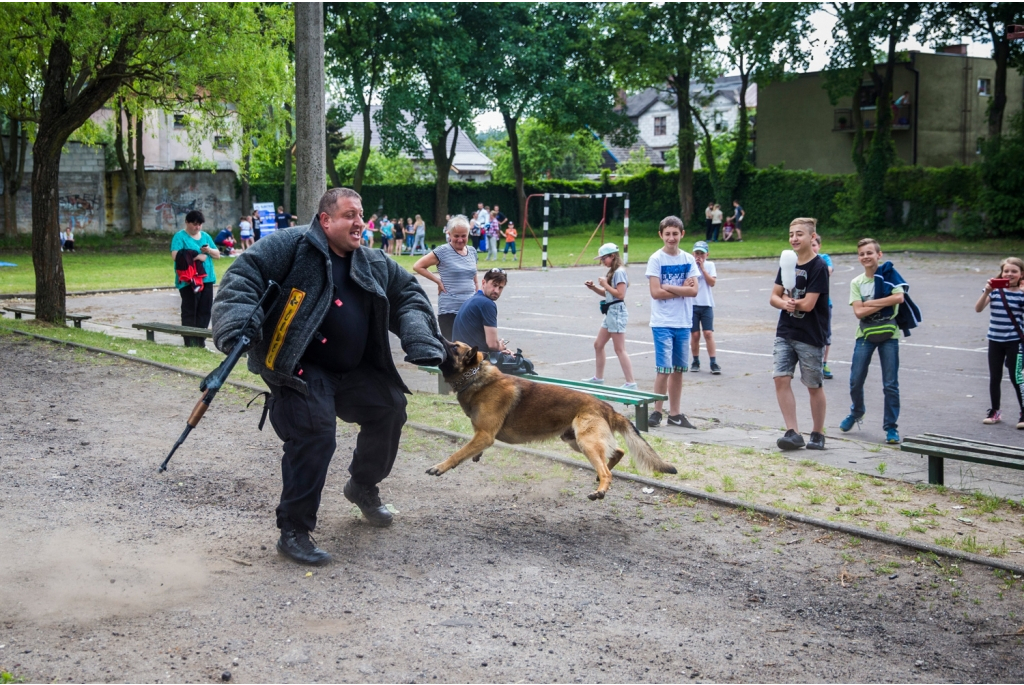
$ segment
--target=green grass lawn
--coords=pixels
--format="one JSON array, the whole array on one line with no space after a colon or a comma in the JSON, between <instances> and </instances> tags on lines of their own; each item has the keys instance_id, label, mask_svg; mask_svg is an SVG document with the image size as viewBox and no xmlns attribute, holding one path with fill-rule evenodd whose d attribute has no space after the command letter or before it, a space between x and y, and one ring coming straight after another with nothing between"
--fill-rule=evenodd
<instances>
[{"instance_id":1,"label":"green grass lawn","mask_svg":"<svg viewBox=\"0 0 1024 685\"><path fill-rule=\"evenodd\" d=\"M168 249L154 239L133 239L121 243L105 238L96 242L85 238L75 252L62 254L68 292L122 288L168 287L173 284L173 268ZM1024 240L992 240L970 241L939 237L918 237L904 240L881 238L885 252L920 251L987 253L1008 256L1024 254ZM591 233L587 232L549 236L549 267L558 268L592 264L602 240L599 233L586 245ZM788 247L785 230L778 230L775 236L752 234L741 243L719 243L711 245L711 258L717 260L733 258L774 257ZM0 252L0 261L13 262L17 267L0 267L0 294L31 293L35 288L35 279L30 250L14 248ZM652 225L636 227L630 238L630 263L645 262L661 245ZM541 245L530 236L520 236L518 247L525 251L523 268L541 267ZM856 240L844 238L832 239L825 233L824 250L831 254L852 253L856 252ZM606 229L604 240L622 245L621 226ZM702 228L695 236L692 230L683 242L687 248L703 236ZM395 260L409 270L417 258L402 255ZM218 275L222 275L232 260L223 259L216 262ZM502 262L500 253L497 266L517 267L519 260ZM480 268L492 267L481 255Z\"/></svg>"}]
</instances>

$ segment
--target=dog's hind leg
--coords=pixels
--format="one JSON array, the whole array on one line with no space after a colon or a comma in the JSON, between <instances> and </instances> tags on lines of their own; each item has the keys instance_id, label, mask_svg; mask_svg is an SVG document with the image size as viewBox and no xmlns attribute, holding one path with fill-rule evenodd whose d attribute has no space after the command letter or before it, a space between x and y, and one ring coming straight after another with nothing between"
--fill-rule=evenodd
<instances>
[{"instance_id":1,"label":"dog's hind leg","mask_svg":"<svg viewBox=\"0 0 1024 685\"><path fill-rule=\"evenodd\" d=\"M600 426L592 425L576 430L576 441L580 446L583 453L591 463L597 473L598 483L598 489L587 496L592 500L602 499L610 488L612 479L611 472L606 462L607 444L606 437Z\"/></svg>"}]
</instances>

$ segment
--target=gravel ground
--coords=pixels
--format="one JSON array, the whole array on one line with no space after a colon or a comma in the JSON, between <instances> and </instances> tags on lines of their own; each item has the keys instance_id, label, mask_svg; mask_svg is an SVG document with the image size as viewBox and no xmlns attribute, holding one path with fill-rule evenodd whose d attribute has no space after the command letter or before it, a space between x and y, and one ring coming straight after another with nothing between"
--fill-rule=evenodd
<instances>
[{"instance_id":1,"label":"gravel ground","mask_svg":"<svg viewBox=\"0 0 1024 685\"><path fill-rule=\"evenodd\" d=\"M515 453L497 450L436 480L423 471L454 448L450 442L408 429L395 470L381 491L399 512L394 527L381 531L365 525L341 495L347 459L337 459L328 478L317 539L338 561L311 572L277 557L272 514L279 491L278 442L272 431L257 432L258 409L245 410L243 395L225 391L162 476L155 469L181 430L197 394L195 380L104 356L6 336L0 341L0 368L6 370L0 410L0 668L31 681L213 682L229 671L232 682L488 682L901 681L1020 682L1024 677L1017 632L1024 616L1022 583L986 568L916 557L909 551L677 498L617 480L605 501L588 502L593 474ZM354 445L354 430L339 426L339 454L346 455Z\"/></svg>"}]
</instances>

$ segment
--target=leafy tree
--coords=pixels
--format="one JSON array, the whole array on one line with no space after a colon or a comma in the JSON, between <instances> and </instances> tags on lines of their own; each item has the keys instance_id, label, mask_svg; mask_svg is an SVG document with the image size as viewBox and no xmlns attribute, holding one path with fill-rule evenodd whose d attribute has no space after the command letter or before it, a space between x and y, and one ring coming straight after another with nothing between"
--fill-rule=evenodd
<instances>
[{"instance_id":1,"label":"leafy tree","mask_svg":"<svg viewBox=\"0 0 1024 685\"><path fill-rule=\"evenodd\" d=\"M631 129L628 119L615 110L615 91L609 75L593 50L597 9L593 3L459 3L457 9L463 28L475 40L476 54L471 64L473 80L482 100L492 104L501 112L507 135L509 157L520 216L525 210L525 179L527 175L521 149L523 142L519 128L525 117L532 117L544 122L553 131L571 135L584 127L600 135L611 134L628 140Z\"/></svg>"},{"instance_id":2,"label":"leafy tree","mask_svg":"<svg viewBox=\"0 0 1024 685\"><path fill-rule=\"evenodd\" d=\"M1021 190L1024 186L1024 165L1020 164L1024 156L1024 113L1018 112L1011 119L1006 133L987 140L983 145L984 156L981 165L981 175L983 182L978 205L984 208L990 233L997 235L1024 236L1024 199L1021 195Z\"/></svg>"},{"instance_id":3,"label":"leafy tree","mask_svg":"<svg viewBox=\"0 0 1024 685\"><path fill-rule=\"evenodd\" d=\"M399 154L389 157L382 154L379 149L373 148L364 163L364 183L375 185L396 185L413 183L433 179L430 170L420 172L409 157ZM351 179L362 160L360 142L357 138L352 145L339 153L333 160L340 180L346 182Z\"/></svg>"},{"instance_id":4,"label":"leafy tree","mask_svg":"<svg viewBox=\"0 0 1024 685\"><path fill-rule=\"evenodd\" d=\"M621 176L639 176L644 174L654 168L651 162L645 147L642 146L631 151L628 158L617 165L616 169L616 173Z\"/></svg>"},{"instance_id":5,"label":"leafy tree","mask_svg":"<svg viewBox=\"0 0 1024 685\"><path fill-rule=\"evenodd\" d=\"M10 112L23 108L25 119L35 123L36 136L33 148L32 195L32 249L36 280L36 314L42 321L64 322L66 290L59 243L58 172L62 147L74 131L124 87L141 89L143 84L162 84L166 90L198 99L220 79L243 79L264 60L263 46L259 44L259 24L253 6L237 4L168 3L115 4L9 3L0 5L0 57L18 53L18 60L0 60L0 110Z\"/></svg>"},{"instance_id":6,"label":"leafy tree","mask_svg":"<svg viewBox=\"0 0 1024 685\"><path fill-rule=\"evenodd\" d=\"M1020 65L1024 47L1020 41L1012 41L1007 38L1008 26L1024 21L1024 3L1002 2L946 2L942 3L929 3L923 22L922 39L943 43L964 37L992 44L992 57L996 65L992 96L988 106L988 138L995 138L1001 134L1007 101L1006 88L1008 66L1015 61Z\"/></svg>"},{"instance_id":7,"label":"leafy tree","mask_svg":"<svg viewBox=\"0 0 1024 685\"><path fill-rule=\"evenodd\" d=\"M724 4L722 31L728 35L728 46L724 54L740 78L739 107L734 147L723 176L713 172L711 180L719 203L726 207L733 199L741 173L749 158L749 115L747 101L747 90L752 80L762 87L784 78L788 71L806 70L809 64L809 51L804 46L804 39L812 30L808 17L817 7L816 3L792 3L766 2L756 3L738 2Z\"/></svg>"},{"instance_id":8,"label":"leafy tree","mask_svg":"<svg viewBox=\"0 0 1024 685\"><path fill-rule=\"evenodd\" d=\"M469 76L471 62L478 57L473 50L473 41L464 28L454 5L450 3L410 3L396 6L392 12L396 34L402 36L403 46L393 59L391 81L383 97L381 110L376 114L384 154L403 150L417 157L421 156L422 144L416 133L417 126L422 126L432 154L436 174L434 226L443 226L448 209L449 176L460 130L472 130L472 121L479 108L479 97Z\"/></svg>"},{"instance_id":9,"label":"leafy tree","mask_svg":"<svg viewBox=\"0 0 1024 685\"><path fill-rule=\"evenodd\" d=\"M591 132L582 129L572 134L565 134L536 119L526 119L520 127L520 172L526 180L560 179L576 180L587 174L598 173L601 164L603 147ZM507 139L489 141L484 147L495 163L491 177L497 182L509 182L515 180L516 176L511 148L505 144Z\"/></svg>"},{"instance_id":10,"label":"leafy tree","mask_svg":"<svg viewBox=\"0 0 1024 685\"><path fill-rule=\"evenodd\" d=\"M837 19L833 30L833 45L829 52L830 59L825 82L834 105L844 94L853 96L852 117L855 129L852 157L859 176L845 221L865 228L875 227L884 223L885 207L884 185L887 170L896 163L897 157L891 134L894 71L900 56L895 45L907 39L912 28L921 16L922 8L919 3L832 3ZM865 134L861 109L862 81L866 74L871 80L875 94L875 123L869 148L865 152ZM875 47L883 45L885 62L877 64Z\"/></svg>"},{"instance_id":11,"label":"leafy tree","mask_svg":"<svg viewBox=\"0 0 1024 685\"><path fill-rule=\"evenodd\" d=\"M618 83L625 89L636 90L652 87L671 96L678 110L677 144L679 151L679 176L678 187L681 215L685 222L691 219L694 209L693 192L695 148L696 139L690 85L695 81L710 82L721 73L716 41L716 28L723 7L712 3L624 3L608 5L605 10L605 30L601 45L601 50Z\"/></svg>"},{"instance_id":12,"label":"leafy tree","mask_svg":"<svg viewBox=\"0 0 1024 685\"><path fill-rule=\"evenodd\" d=\"M342 120L346 123L353 112L359 112L362 120L362 143L358 163L351 178L353 187L358 193L361 189L371 151L371 105L388 84L389 72L397 50L407 47L396 30L391 3L325 3L326 16L325 23L326 32L325 47L326 73L339 97L340 103L336 106L335 121Z\"/></svg>"},{"instance_id":13,"label":"leafy tree","mask_svg":"<svg viewBox=\"0 0 1024 685\"><path fill-rule=\"evenodd\" d=\"M8 238L16 238L18 233L16 195L23 183L27 148L29 136L22 121L8 116L3 116L2 123L7 135L7 143L0 142L0 170L3 176L2 192L4 215L4 235ZM5 135L4 131L0 129L0 136Z\"/></svg>"}]
</instances>

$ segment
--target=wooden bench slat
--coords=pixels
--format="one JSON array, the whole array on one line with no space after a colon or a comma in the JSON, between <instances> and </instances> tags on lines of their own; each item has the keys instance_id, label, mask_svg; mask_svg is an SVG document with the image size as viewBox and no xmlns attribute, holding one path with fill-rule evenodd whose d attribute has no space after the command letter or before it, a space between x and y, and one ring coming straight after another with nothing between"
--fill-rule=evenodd
<instances>
[{"instance_id":1,"label":"wooden bench slat","mask_svg":"<svg viewBox=\"0 0 1024 685\"><path fill-rule=\"evenodd\" d=\"M131 326L136 329L166 333L176 335L184 335L207 338L212 337L212 330L208 329L155 322L147 322L143 323L132 323Z\"/></svg>"},{"instance_id":2,"label":"wooden bench slat","mask_svg":"<svg viewBox=\"0 0 1024 685\"><path fill-rule=\"evenodd\" d=\"M21 319L23 314L35 316L35 308L14 306L5 306L2 308L15 314L15 319ZM80 328L82 321L92 319L92 315L85 315L65 313L64 320L70 320L74 322L75 327Z\"/></svg>"},{"instance_id":3,"label":"wooden bench slat","mask_svg":"<svg viewBox=\"0 0 1024 685\"><path fill-rule=\"evenodd\" d=\"M911 440L924 444L933 444L939 446L947 446L981 451L987 454L995 454L999 456L1016 456L1024 459L1024 447L1006 445L969 439L964 439L938 434L927 433L919 436L914 436Z\"/></svg>"},{"instance_id":4,"label":"wooden bench slat","mask_svg":"<svg viewBox=\"0 0 1024 685\"><path fill-rule=\"evenodd\" d=\"M654 401L668 401L667 395L660 394L637 390L632 390L619 387L571 380L552 377L534 376L525 376L530 380L540 382L549 381L563 386L584 389L602 390L615 393L630 394L637 397L642 397Z\"/></svg>"},{"instance_id":5,"label":"wooden bench slat","mask_svg":"<svg viewBox=\"0 0 1024 685\"><path fill-rule=\"evenodd\" d=\"M943 450L948 449L1015 459L1024 460L1024 449L1016 448L1015 447L977 441L962 441L943 437L943 438L916 436L907 439L911 444Z\"/></svg>"},{"instance_id":6,"label":"wooden bench slat","mask_svg":"<svg viewBox=\"0 0 1024 685\"><path fill-rule=\"evenodd\" d=\"M926 446L918 447L912 443L904 449L900 446L903 451L920 454L932 457L948 458L956 460L1005 467L1018 470L1024 470L1024 460L1008 457L1002 457L946 448L936 448L932 446Z\"/></svg>"}]
</instances>

